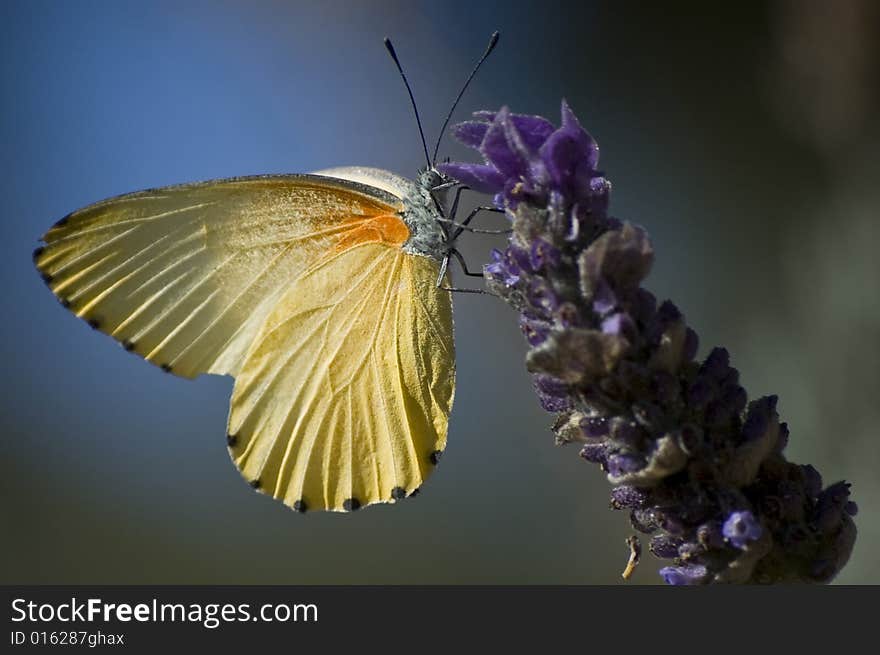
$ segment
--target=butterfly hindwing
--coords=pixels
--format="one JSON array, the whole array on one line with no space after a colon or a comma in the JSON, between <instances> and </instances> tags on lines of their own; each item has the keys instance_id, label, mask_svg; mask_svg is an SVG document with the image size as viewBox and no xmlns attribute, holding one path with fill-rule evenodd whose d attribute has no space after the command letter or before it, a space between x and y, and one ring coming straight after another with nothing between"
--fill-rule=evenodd
<instances>
[{"instance_id":1,"label":"butterfly hindwing","mask_svg":"<svg viewBox=\"0 0 880 655\"><path fill-rule=\"evenodd\" d=\"M438 264L429 258L409 254L398 248L376 242L362 244L332 255L309 269L292 284L265 322L236 379L229 418L230 452L244 475L254 485L298 510L313 509L347 510L377 502L397 500L421 487L445 447L447 422L454 392L454 361L450 294L435 287Z\"/></svg>"}]
</instances>

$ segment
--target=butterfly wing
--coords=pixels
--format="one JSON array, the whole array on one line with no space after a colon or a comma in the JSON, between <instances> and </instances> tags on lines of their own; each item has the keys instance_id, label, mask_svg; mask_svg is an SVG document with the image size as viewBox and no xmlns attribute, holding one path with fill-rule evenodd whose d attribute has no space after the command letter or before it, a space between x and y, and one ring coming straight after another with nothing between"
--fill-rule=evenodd
<instances>
[{"instance_id":1,"label":"butterfly wing","mask_svg":"<svg viewBox=\"0 0 880 655\"><path fill-rule=\"evenodd\" d=\"M237 178L163 188L112 198L70 214L49 230L33 259L48 285L67 308L163 369L189 378L205 372L236 376L230 415L229 451L247 479L298 509L352 509L358 504L395 500L419 487L445 446L447 419L455 387L451 305L449 294L436 288L437 262L401 250L410 232L397 214L403 207L394 195L356 182L306 175Z\"/></svg>"},{"instance_id":2,"label":"butterfly wing","mask_svg":"<svg viewBox=\"0 0 880 655\"><path fill-rule=\"evenodd\" d=\"M367 504L399 500L422 486L445 447L447 422L454 392L454 360L450 293L437 288L438 264L433 260L373 241L328 255L296 279L269 315L246 358L234 388L229 419L230 453L250 483L300 511L308 509L352 510Z\"/></svg>"},{"instance_id":3,"label":"butterfly wing","mask_svg":"<svg viewBox=\"0 0 880 655\"><path fill-rule=\"evenodd\" d=\"M166 370L191 379L201 373L236 374L256 332L288 286L314 259L352 233L393 216L402 208L396 198L365 186L317 176L292 175L238 178L175 186L124 195L91 205L62 219L42 237L46 245L35 250L34 261L50 288L69 309L134 352Z\"/></svg>"}]
</instances>

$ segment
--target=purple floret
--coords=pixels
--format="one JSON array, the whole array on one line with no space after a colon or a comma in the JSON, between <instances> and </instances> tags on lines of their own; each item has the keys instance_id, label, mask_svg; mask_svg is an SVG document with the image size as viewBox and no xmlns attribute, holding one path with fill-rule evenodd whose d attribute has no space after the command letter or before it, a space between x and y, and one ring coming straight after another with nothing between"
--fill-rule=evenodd
<instances>
[{"instance_id":1,"label":"purple floret","mask_svg":"<svg viewBox=\"0 0 880 655\"><path fill-rule=\"evenodd\" d=\"M763 529L760 523L750 511L744 511L740 512L732 512L724 524L722 530L724 537L735 547L739 549L745 549L750 543L759 539L763 533Z\"/></svg>"},{"instance_id":2,"label":"purple floret","mask_svg":"<svg viewBox=\"0 0 880 655\"><path fill-rule=\"evenodd\" d=\"M702 565L692 565L688 566L670 566L661 568L659 572L661 576L667 584L678 586L703 584L706 581L709 574L707 568Z\"/></svg>"}]
</instances>

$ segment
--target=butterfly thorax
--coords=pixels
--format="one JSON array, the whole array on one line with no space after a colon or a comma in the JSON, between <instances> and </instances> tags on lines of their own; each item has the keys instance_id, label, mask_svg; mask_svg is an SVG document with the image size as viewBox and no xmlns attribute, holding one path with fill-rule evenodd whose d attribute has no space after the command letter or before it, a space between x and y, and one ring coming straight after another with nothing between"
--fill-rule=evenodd
<instances>
[{"instance_id":1,"label":"butterfly thorax","mask_svg":"<svg viewBox=\"0 0 880 655\"><path fill-rule=\"evenodd\" d=\"M434 191L447 181L440 173L433 169L421 171L415 184L410 183L410 188L404 198L406 208L403 214L403 219L410 231L411 236L403 246L405 251L415 254L431 257L439 261L442 260L448 250L447 237L441 221L446 215L446 190Z\"/></svg>"}]
</instances>

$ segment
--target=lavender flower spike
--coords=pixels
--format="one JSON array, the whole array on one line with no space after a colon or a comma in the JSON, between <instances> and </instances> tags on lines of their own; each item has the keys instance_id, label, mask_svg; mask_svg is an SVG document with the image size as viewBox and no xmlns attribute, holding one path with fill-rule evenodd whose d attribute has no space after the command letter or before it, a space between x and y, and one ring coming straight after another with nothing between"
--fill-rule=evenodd
<instances>
[{"instance_id":1,"label":"lavender flower spike","mask_svg":"<svg viewBox=\"0 0 880 655\"><path fill-rule=\"evenodd\" d=\"M783 453L788 437L787 424L779 422L774 395L749 402L726 350L715 347L702 362L695 361L698 339L672 301L659 302L641 284L651 269L654 253L646 230L607 215L611 185L597 168L599 148L563 100L560 128L541 117L513 114L507 108L475 114L475 120L456 126L457 138L482 154L484 164L448 163L437 168L469 187L492 195L513 222L513 232L505 252L495 251L484 271L487 287L520 312L520 324L530 346L526 360L543 407L557 416L553 429L558 443L580 442L582 457L601 466L612 486L611 507L628 511L634 529L651 535L651 553L672 563L659 572L668 584L828 582L846 565L856 538L855 503L849 500L849 485L842 481L824 488L817 469L788 462Z\"/></svg>"}]
</instances>

